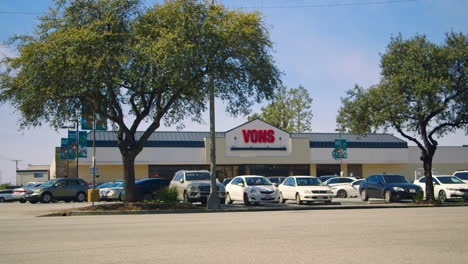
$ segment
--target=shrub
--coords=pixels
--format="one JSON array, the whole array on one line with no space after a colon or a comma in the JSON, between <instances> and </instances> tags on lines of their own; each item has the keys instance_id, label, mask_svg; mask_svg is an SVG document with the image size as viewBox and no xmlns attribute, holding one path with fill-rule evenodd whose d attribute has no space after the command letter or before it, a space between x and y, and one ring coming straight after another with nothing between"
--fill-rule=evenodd
<instances>
[{"instance_id":1,"label":"shrub","mask_svg":"<svg viewBox=\"0 0 468 264\"><path fill-rule=\"evenodd\" d=\"M176 188L172 187L166 187L162 189L161 189L158 194L158 197L160 201L169 202L177 202L177 192Z\"/></svg>"},{"instance_id":2,"label":"shrub","mask_svg":"<svg viewBox=\"0 0 468 264\"><path fill-rule=\"evenodd\" d=\"M424 193L422 192L418 192L417 194L413 196L413 201L418 204L422 202L424 197Z\"/></svg>"}]
</instances>

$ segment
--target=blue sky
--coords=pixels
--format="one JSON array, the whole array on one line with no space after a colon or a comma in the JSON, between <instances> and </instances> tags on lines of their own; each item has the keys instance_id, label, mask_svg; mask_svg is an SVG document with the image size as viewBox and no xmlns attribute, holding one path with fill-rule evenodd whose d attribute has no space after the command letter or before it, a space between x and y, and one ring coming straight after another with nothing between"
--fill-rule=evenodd
<instances>
[{"instance_id":1,"label":"blue sky","mask_svg":"<svg viewBox=\"0 0 468 264\"><path fill-rule=\"evenodd\" d=\"M340 97L345 96L345 92L357 84L367 87L378 82L380 76L379 59L391 37L400 33L406 38L418 34L426 34L431 41L441 43L444 38L444 33L451 31L468 33L468 0L418 0L414 1L378 0L222 0L228 8L241 8L246 11L260 10L269 28L275 51L274 55L278 66L284 74L282 78L285 85L289 87L303 86L308 89L313 101L313 109L314 116L312 123L313 132L331 132L336 128L335 120L340 103ZM29 164L51 164L53 157L54 146L59 146L61 137L66 137L66 131L58 131L45 127L19 131L18 115L9 105L0 105L0 146L0 182L13 182L15 175L15 163L9 160L20 159L19 168L24 168ZM37 15L28 13L41 13L46 11L48 7L53 5L53 1L45 0L0 0L0 42L5 41L14 34L25 34L32 33L37 22ZM216 119L217 131L226 131L246 121L246 117L233 118L225 113L222 103L218 101ZM452 135L440 139L440 145L457 145L468 144L468 137L460 131ZM208 115L204 124L186 123L186 131L209 131ZM0 45L0 56L12 56L15 50ZM161 1L145 0L148 5ZM256 105L253 110L258 110L262 105ZM174 128L161 128L161 130L174 130Z\"/></svg>"}]
</instances>

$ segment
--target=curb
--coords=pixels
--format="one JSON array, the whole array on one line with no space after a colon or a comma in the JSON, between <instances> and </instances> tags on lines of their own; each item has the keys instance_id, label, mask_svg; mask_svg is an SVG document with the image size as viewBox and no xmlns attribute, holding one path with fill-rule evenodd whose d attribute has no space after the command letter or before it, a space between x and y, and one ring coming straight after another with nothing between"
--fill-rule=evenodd
<instances>
[{"instance_id":1,"label":"curb","mask_svg":"<svg viewBox=\"0 0 468 264\"><path fill-rule=\"evenodd\" d=\"M451 204L433 205L429 204L417 205L412 204L408 205L391 205L393 204L385 205L344 205L338 204L325 206L321 205L317 206L283 207L274 208L276 207L256 208L232 208L210 209L201 209L179 210L150 210L128 211L80 211L58 212L37 216L41 217L76 216L86 216L109 215L130 215L153 214L177 214L200 213L218 213L241 212L260 212L283 211L294 211L317 210L343 210L366 209L376 209L399 208L422 208L445 207L461 207L468 206L468 203L464 203L460 204Z\"/></svg>"}]
</instances>

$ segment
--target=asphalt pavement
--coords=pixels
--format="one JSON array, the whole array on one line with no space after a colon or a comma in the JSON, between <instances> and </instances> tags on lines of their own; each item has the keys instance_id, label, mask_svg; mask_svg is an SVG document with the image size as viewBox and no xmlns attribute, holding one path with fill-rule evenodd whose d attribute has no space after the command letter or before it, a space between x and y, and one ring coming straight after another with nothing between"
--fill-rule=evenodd
<instances>
[{"instance_id":1,"label":"asphalt pavement","mask_svg":"<svg viewBox=\"0 0 468 264\"><path fill-rule=\"evenodd\" d=\"M0 247L0 263L97 263L202 263L206 264L217 263L357 263L465 263L468 258L466 247L468 243L468 207L394 208L363 210L307 210L189 214L115 215L107 216L35 217L43 209L54 210L72 206L86 206L78 203L37 204L0 204L0 232L3 243Z\"/></svg>"}]
</instances>

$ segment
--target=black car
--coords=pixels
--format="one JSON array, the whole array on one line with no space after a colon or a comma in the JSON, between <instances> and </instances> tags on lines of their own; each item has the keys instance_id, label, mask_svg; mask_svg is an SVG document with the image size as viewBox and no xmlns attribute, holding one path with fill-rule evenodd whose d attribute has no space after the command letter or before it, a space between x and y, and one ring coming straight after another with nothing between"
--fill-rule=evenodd
<instances>
[{"instance_id":1,"label":"black car","mask_svg":"<svg viewBox=\"0 0 468 264\"><path fill-rule=\"evenodd\" d=\"M360 193L362 201L366 201L370 198L379 198L384 199L388 202L397 201L403 199L413 199L415 195L423 191L420 186L410 183L404 176L400 175L379 174L377 175L371 175L366 179L361 182L360 189Z\"/></svg>"},{"instance_id":2,"label":"black car","mask_svg":"<svg viewBox=\"0 0 468 264\"><path fill-rule=\"evenodd\" d=\"M225 178L222 182L222 183L225 187L232 179L233 178Z\"/></svg>"},{"instance_id":3,"label":"black car","mask_svg":"<svg viewBox=\"0 0 468 264\"><path fill-rule=\"evenodd\" d=\"M150 178L148 179L144 179L135 181L135 189L137 200L154 200L155 196L155 192L156 192L163 188L167 186L169 186L170 180L166 179L158 178Z\"/></svg>"},{"instance_id":4,"label":"black car","mask_svg":"<svg viewBox=\"0 0 468 264\"><path fill-rule=\"evenodd\" d=\"M277 188L286 178L287 177L268 177L268 181L269 179L271 183L272 182Z\"/></svg>"}]
</instances>

